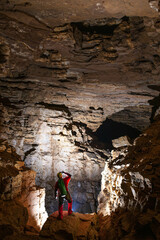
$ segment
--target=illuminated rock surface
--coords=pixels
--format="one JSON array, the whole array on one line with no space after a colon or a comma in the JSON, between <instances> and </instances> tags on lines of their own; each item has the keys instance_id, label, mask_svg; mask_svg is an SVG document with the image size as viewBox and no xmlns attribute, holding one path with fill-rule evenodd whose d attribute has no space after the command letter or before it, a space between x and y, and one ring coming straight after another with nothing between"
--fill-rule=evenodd
<instances>
[{"instance_id":1,"label":"illuminated rock surface","mask_svg":"<svg viewBox=\"0 0 160 240\"><path fill-rule=\"evenodd\" d=\"M160 115L155 122L138 138L136 140L133 146L128 149L128 154L124 154L124 150L120 150L116 157L112 157L106 166L102 174L102 189L99 198L99 213L106 215L112 215L102 218L100 233L100 239L136 239L160 239L160 197L159 193L160 189L160 166L159 162L160 148Z\"/></svg>"},{"instance_id":2,"label":"illuminated rock surface","mask_svg":"<svg viewBox=\"0 0 160 240\"><path fill-rule=\"evenodd\" d=\"M14 148L9 145L6 140L0 140L0 203L0 235L3 237L10 235L13 237L17 235L15 234L21 233L23 234L25 229L34 229L35 232L40 230L45 221L48 216L45 209L45 190L41 188L37 188L35 184L35 179L36 173L32 170L29 169L24 166L24 162L20 160L22 159L16 153Z\"/></svg>"},{"instance_id":3,"label":"illuminated rock surface","mask_svg":"<svg viewBox=\"0 0 160 240\"><path fill-rule=\"evenodd\" d=\"M159 164L160 144L160 117L157 117L156 121L137 139L132 147L129 147L129 151L127 155L125 153L127 148L125 146L125 152L122 147L112 152L112 158L102 174L102 182L105 182L104 189L102 183L102 190L99 205L99 214L86 214L74 213L74 216L68 216L66 211L63 213L64 217L62 221L57 219L58 211L49 216L42 229L39 235L26 225L27 221L27 210L21 205L12 200L6 201L1 200L0 231L4 240L35 239L44 240L48 239L75 240L83 239L118 240L128 239L133 240L154 240L154 239L158 240L160 236L160 221L159 217L160 213L160 204L159 191L160 187L159 174L160 168ZM2 142L1 149L11 152L12 148ZM31 203L36 203L35 198ZM27 185L32 186L32 182ZM24 228L28 231L24 233ZM29 230L31 235L27 235ZM104 216L106 213L111 215ZM118 180L122 177L122 181ZM24 186L27 183L23 182ZM34 210L34 205L31 206ZM121 158L120 152L123 156Z\"/></svg>"},{"instance_id":4,"label":"illuminated rock surface","mask_svg":"<svg viewBox=\"0 0 160 240\"><path fill-rule=\"evenodd\" d=\"M159 161L160 147L160 115L156 122L140 136L129 150L129 153L123 158L118 155L117 158L112 158L102 174L102 189L99 200L99 215L80 214L76 212L74 216L67 216L67 212L64 212L64 216L63 220L57 220L58 212L54 213L48 218L41 231L40 235L42 239L71 239L75 240L82 239L119 240L141 240L152 240L160 238L160 199L159 195L160 183L160 177L159 173L160 169ZM121 155L124 151L121 147ZM126 166L129 162L130 166ZM122 179L120 182L120 176ZM105 183L103 188L103 182Z\"/></svg>"},{"instance_id":5,"label":"illuminated rock surface","mask_svg":"<svg viewBox=\"0 0 160 240\"><path fill-rule=\"evenodd\" d=\"M40 234L41 237L47 239L53 239L57 240L60 239L65 240L69 239L72 240L83 239L98 240L98 230L97 232L98 220L96 214L86 214L74 213L74 216L67 216L67 212L64 212L64 217L62 221L61 220L57 220L58 212L56 212L53 214L48 218L41 231Z\"/></svg>"}]
</instances>

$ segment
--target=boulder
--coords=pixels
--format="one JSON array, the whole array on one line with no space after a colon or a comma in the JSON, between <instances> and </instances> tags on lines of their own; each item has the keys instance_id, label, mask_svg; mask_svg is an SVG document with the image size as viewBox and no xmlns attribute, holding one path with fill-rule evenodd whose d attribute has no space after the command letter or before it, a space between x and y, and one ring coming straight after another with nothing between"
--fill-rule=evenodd
<instances>
[{"instance_id":1,"label":"boulder","mask_svg":"<svg viewBox=\"0 0 160 240\"><path fill-rule=\"evenodd\" d=\"M1 230L7 233L12 232L16 232L13 230L18 228L18 233L20 227L23 231L26 226L34 229L34 231L39 231L46 220L48 215L45 209L45 189L36 186L35 182L36 172L26 167L20 157L16 152L14 148L8 144L6 140L0 139L0 205L3 209L0 213ZM25 215L27 215L27 221L26 219ZM26 214L23 213L25 210ZM23 219L24 216L25 222ZM23 222L20 221L23 220Z\"/></svg>"},{"instance_id":2,"label":"boulder","mask_svg":"<svg viewBox=\"0 0 160 240\"><path fill-rule=\"evenodd\" d=\"M81 240L79 239L88 240L86 239L93 240L98 240L97 221L97 215L95 214L86 214L74 213L74 215L68 216L66 211L64 214L63 220L57 220L58 212L55 212L51 215L50 215L43 227L40 233L40 235L42 239L46 238L48 239L63 240Z\"/></svg>"},{"instance_id":3,"label":"boulder","mask_svg":"<svg viewBox=\"0 0 160 240\"><path fill-rule=\"evenodd\" d=\"M127 136L122 136L122 137L115 139L112 140L112 143L113 147L118 148L129 146L131 145Z\"/></svg>"},{"instance_id":4,"label":"boulder","mask_svg":"<svg viewBox=\"0 0 160 240\"><path fill-rule=\"evenodd\" d=\"M7 236L13 235L19 233L23 233L24 231L24 229L27 223L28 217L28 213L26 208L19 203L13 200L8 201L4 201L0 200L0 233L1 239L5 238Z\"/></svg>"}]
</instances>

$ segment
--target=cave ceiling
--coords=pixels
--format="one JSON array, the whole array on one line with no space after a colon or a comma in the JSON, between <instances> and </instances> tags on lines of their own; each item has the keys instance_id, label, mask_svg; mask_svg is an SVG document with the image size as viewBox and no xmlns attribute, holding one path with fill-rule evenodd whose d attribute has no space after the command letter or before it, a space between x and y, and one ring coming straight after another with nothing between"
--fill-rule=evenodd
<instances>
[{"instance_id":1,"label":"cave ceiling","mask_svg":"<svg viewBox=\"0 0 160 240\"><path fill-rule=\"evenodd\" d=\"M108 18L113 17L120 18L124 16L142 16L155 17L158 15L157 11L158 5L158 1L141 0L141 1L137 0L133 1L134 0L116 0L112 1L106 0L102 0L98 1L94 0L87 1L83 0L66 0L62 2L58 0L45 0L47 1L39 0L33 0L35 1L30 0L26 1L20 0L2 0L0 4L1 9L9 12L13 12L14 17L16 17L22 21L25 21L25 15L34 16L34 18L38 20L51 27L52 26L58 25L70 22L75 22L94 19L99 18ZM151 1L152 5L149 4Z\"/></svg>"},{"instance_id":2,"label":"cave ceiling","mask_svg":"<svg viewBox=\"0 0 160 240\"><path fill-rule=\"evenodd\" d=\"M155 113L158 108L154 106L156 101L152 100L158 96L157 85L159 85L159 73L160 69L159 65L160 57L159 42L160 28L158 10L158 1L103 1L99 2L95 1L66 1L62 4L58 1L49 0L47 1L8 1L2 0L0 4L1 44L0 54L1 58L1 101L2 105L20 106L44 108L53 109L58 108L73 117L74 121L82 122L94 131L109 117L113 120L125 123L142 131L149 123L151 115Z\"/></svg>"}]
</instances>

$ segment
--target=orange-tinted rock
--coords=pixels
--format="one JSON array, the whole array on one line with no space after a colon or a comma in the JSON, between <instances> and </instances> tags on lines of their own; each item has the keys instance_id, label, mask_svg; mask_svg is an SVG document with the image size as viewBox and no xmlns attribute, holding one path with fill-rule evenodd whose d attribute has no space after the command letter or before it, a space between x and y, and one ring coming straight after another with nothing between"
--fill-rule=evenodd
<instances>
[{"instance_id":1,"label":"orange-tinted rock","mask_svg":"<svg viewBox=\"0 0 160 240\"><path fill-rule=\"evenodd\" d=\"M26 224L27 224L33 227L39 231L44 223L48 215L47 214L45 208L45 190L36 186L35 183L36 172L25 167L24 162L20 161L20 157L16 154L14 148L8 145L4 140L0 140L0 147L3 143L5 147L1 148L0 157L1 157L0 168L0 196L3 213L4 216L6 216L6 220L2 215L1 218L1 224L9 224L12 226L11 222L19 221L20 227L23 231ZM21 223L21 217L23 221L23 215L20 207L22 204L22 210L27 211L27 219L25 216L25 223ZM17 211L19 211L20 216L14 213ZM10 216L10 214L13 214L13 220ZM9 222L6 222L8 218ZM19 206L20 210L17 209ZM8 207L8 212L6 211ZM13 227L14 229L14 222Z\"/></svg>"},{"instance_id":2,"label":"orange-tinted rock","mask_svg":"<svg viewBox=\"0 0 160 240\"><path fill-rule=\"evenodd\" d=\"M56 212L49 216L40 233L40 235L42 238L53 238L57 240L60 239L66 240L70 239L74 240L83 239L98 240L97 223L97 219L98 221L96 214L86 214L74 213L74 216L69 216L68 217L67 212L63 212L64 215L63 220L58 220L57 217L58 216L58 212Z\"/></svg>"},{"instance_id":3,"label":"orange-tinted rock","mask_svg":"<svg viewBox=\"0 0 160 240\"><path fill-rule=\"evenodd\" d=\"M12 235L12 236L19 233L23 233L28 220L28 213L26 208L21 204L13 200L8 201L4 201L0 200L0 236L3 237L7 236Z\"/></svg>"}]
</instances>

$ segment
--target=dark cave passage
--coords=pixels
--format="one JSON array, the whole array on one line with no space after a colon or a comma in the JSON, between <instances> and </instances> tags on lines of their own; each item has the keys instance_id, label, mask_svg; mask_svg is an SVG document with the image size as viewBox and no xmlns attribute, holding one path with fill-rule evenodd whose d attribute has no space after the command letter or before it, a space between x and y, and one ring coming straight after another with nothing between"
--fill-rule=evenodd
<instances>
[{"instance_id":1,"label":"dark cave passage","mask_svg":"<svg viewBox=\"0 0 160 240\"><path fill-rule=\"evenodd\" d=\"M160 94L159 95L148 101L148 102L152 107L152 111L150 119L151 123L155 120L154 119L156 112L160 107ZM160 92L160 86L158 85L150 85L148 86L151 90L152 89L156 91L159 91Z\"/></svg>"},{"instance_id":2,"label":"dark cave passage","mask_svg":"<svg viewBox=\"0 0 160 240\"><path fill-rule=\"evenodd\" d=\"M127 136L132 140L133 140L137 137L138 137L141 132L139 130L128 125L123 123L117 122L107 118L97 130L95 133L95 135L97 138L97 140L103 143L103 146L108 147L106 148L111 149L113 148L112 144L112 140L123 136Z\"/></svg>"}]
</instances>

